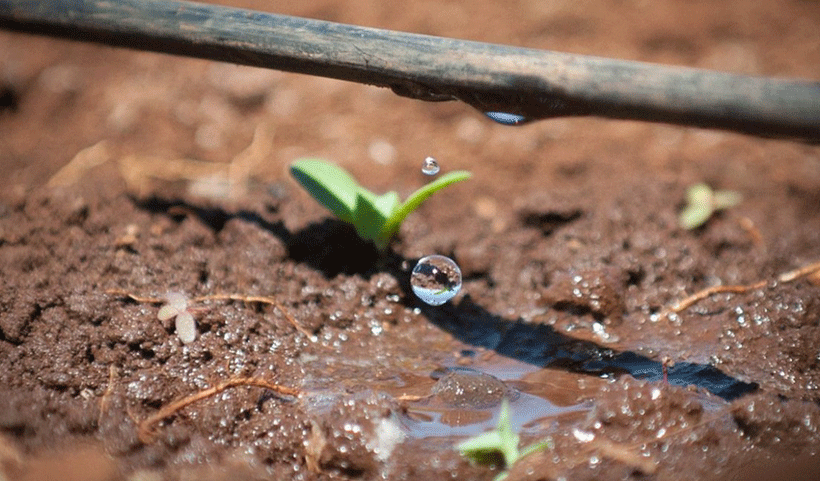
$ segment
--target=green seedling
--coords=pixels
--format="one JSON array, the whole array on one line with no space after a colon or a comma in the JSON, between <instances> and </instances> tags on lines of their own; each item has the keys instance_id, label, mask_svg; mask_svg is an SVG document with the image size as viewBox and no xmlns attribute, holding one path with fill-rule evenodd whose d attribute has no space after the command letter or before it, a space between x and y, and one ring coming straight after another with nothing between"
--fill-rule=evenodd
<instances>
[{"instance_id":1,"label":"green seedling","mask_svg":"<svg viewBox=\"0 0 820 481\"><path fill-rule=\"evenodd\" d=\"M401 203L398 194L393 191L381 195L377 195L361 186L342 168L318 159L308 159L296 160L290 168L292 175L315 199L330 210L341 220L353 225L358 235L364 240L373 242L379 250L384 251L406 217L431 195L449 185L469 178L471 174L465 171L457 171L446 174L420 188L409 196L407 200Z\"/></svg>"},{"instance_id":2,"label":"green seedling","mask_svg":"<svg viewBox=\"0 0 820 481\"><path fill-rule=\"evenodd\" d=\"M686 194L687 204L679 215L678 221L681 228L688 230L694 229L704 224L716 211L730 208L739 204L743 198L739 192L727 190L721 190L713 191L706 183L698 183L689 187Z\"/></svg>"},{"instance_id":3,"label":"green seedling","mask_svg":"<svg viewBox=\"0 0 820 481\"><path fill-rule=\"evenodd\" d=\"M503 459L505 468L509 468L519 460L537 451L552 448L552 441L548 439L531 445L519 451L518 446L520 439L519 435L513 432L511 425L508 400L504 398L502 404L497 427L493 430L481 434L461 442L457 447L461 454L474 462L481 464L492 464L499 456ZM496 476L494 481L501 481L507 476L505 471Z\"/></svg>"}]
</instances>

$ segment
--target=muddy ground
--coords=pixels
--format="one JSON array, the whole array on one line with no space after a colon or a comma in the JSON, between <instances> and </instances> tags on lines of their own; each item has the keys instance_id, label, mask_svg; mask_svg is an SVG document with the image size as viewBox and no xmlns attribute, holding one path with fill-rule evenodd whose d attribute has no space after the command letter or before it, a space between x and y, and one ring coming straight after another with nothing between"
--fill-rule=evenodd
<instances>
[{"instance_id":1,"label":"muddy ground","mask_svg":"<svg viewBox=\"0 0 820 481\"><path fill-rule=\"evenodd\" d=\"M511 398L512 424L525 445L549 438L553 445L512 465L507 480L733 479L820 479L820 277L807 272L792 279L779 276L820 260L820 150L817 146L673 126L594 119L551 120L518 127L498 126L463 104L414 102L381 89L329 80L0 32L0 274L0 479L127 480L200 479L492 479L500 468L471 464L454 449L455 442L495 427L501 397ZM247 0L238 6L348 23L514 45L774 76L820 79L820 3L807 1L413 2L406 4L370 1L266 2ZM307 155L333 160L374 191L396 190L404 197L429 180L419 170L427 155L438 158L444 172L467 168L474 178L441 192L408 218L389 254L380 256L303 192L286 171L289 162ZM409 289L409 274L417 258L434 253L453 257L465 274L461 293L440 308L423 305ZM692 232L676 226L687 186L700 181L742 193L743 201ZM188 295L199 337L182 345L171 320L159 321L160 299L171 291ZM747 286L735 293L719 293L671 311L686 296L715 285ZM146 426L168 404L207 389L212 393ZM237 379L252 379L256 386L226 386ZM662 362L669 363L668 383L663 381ZM224 297L261 296L263 302Z\"/></svg>"}]
</instances>

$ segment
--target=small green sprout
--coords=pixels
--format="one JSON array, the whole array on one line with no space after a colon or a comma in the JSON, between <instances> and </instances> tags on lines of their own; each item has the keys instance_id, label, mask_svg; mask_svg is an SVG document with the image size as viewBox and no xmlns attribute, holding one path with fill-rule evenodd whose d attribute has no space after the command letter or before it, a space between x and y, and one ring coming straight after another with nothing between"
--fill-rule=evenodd
<instances>
[{"instance_id":1,"label":"small green sprout","mask_svg":"<svg viewBox=\"0 0 820 481\"><path fill-rule=\"evenodd\" d=\"M354 226L358 235L364 240L373 242L379 250L384 251L406 217L431 195L449 185L469 178L471 174L465 171L457 171L446 174L420 188L401 204L397 193L392 191L382 195L377 195L361 186L342 168L318 159L308 159L296 160L290 167L291 174L315 199L330 210L341 220Z\"/></svg>"},{"instance_id":2,"label":"small green sprout","mask_svg":"<svg viewBox=\"0 0 820 481\"><path fill-rule=\"evenodd\" d=\"M714 212L736 206L741 202L742 197L739 192L727 190L721 190L713 191L706 183L698 183L689 187L686 194L687 204L679 215L678 221L681 228L688 230L694 229L701 226L712 216Z\"/></svg>"},{"instance_id":3,"label":"small green sprout","mask_svg":"<svg viewBox=\"0 0 820 481\"><path fill-rule=\"evenodd\" d=\"M498 426L494 430L486 432L461 442L457 447L461 454L474 462L482 464L491 464L500 455L504 462L505 467L509 468L519 460L537 451L552 448L552 441L547 439L528 446L519 452L518 446L520 438L518 434L514 433L511 425L508 400L505 398L502 402L501 410L499 414ZM506 472L501 472L493 481L502 481L506 476Z\"/></svg>"}]
</instances>

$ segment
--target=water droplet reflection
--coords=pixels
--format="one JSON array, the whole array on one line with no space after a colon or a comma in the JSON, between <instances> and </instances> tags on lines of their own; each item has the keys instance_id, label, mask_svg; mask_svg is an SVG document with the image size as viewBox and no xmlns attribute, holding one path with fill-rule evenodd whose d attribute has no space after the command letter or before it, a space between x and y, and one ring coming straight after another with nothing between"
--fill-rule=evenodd
<instances>
[{"instance_id":1,"label":"water droplet reflection","mask_svg":"<svg viewBox=\"0 0 820 481\"><path fill-rule=\"evenodd\" d=\"M427 156L424 160L421 171L426 175L433 176L437 174L440 170L439 164L435 158L431 156Z\"/></svg>"},{"instance_id":2,"label":"water droplet reflection","mask_svg":"<svg viewBox=\"0 0 820 481\"><path fill-rule=\"evenodd\" d=\"M462 287L462 275L459 267L452 259L439 255L432 255L420 259L412 271L411 276L411 286L415 295L427 304L435 306L443 304L454 297Z\"/></svg>"},{"instance_id":3,"label":"water droplet reflection","mask_svg":"<svg viewBox=\"0 0 820 481\"><path fill-rule=\"evenodd\" d=\"M526 123L529 119L523 116L515 114L503 112L485 112L485 115L494 121L501 124L506 125L512 126L519 125Z\"/></svg>"}]
</instances>

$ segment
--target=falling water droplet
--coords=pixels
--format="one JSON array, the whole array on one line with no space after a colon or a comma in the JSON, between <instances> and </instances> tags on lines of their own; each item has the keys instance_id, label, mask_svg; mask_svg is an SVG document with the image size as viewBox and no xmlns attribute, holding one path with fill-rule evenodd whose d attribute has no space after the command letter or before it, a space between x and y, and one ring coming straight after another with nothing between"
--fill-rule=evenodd
<instances>
[{"instance_id":1,"label":"falling water droplet","mask_svg":"<svg viewBox=\"0 0 820 481\"><path fill-rule=\"evenodd\" d=\"M459 267L454 261L447 257L439 255L432 255L420 259L412 271L411 276L411 286L416 296L429 305L437 306L443 304L455 296L461 288L462 282L462 275Z\"/></svg>"},{"instance_id":2,"label":"falling water droplet","mask_svg":"<svg viewBox=\"0 0 820 481\"><path fill-rule=\"evenodd\" d=\"M431 156L427 156L424 160L421 171L426 175L432 176L437 174L440 170L439 164L435 158Z\"/></svg>"},{"instance_id":3,"label":"falling water droplet","mask_svg":"<svg viewBox=\"0 0 820 481\"><path fill-rule=\"evenodd\" d=\"M520 125L526 123L529 119L523 116L515 114L503 112L485 112L485 115L496 122L505 125L511 125L509 126Z\"/></svg>"}]
</instances>

